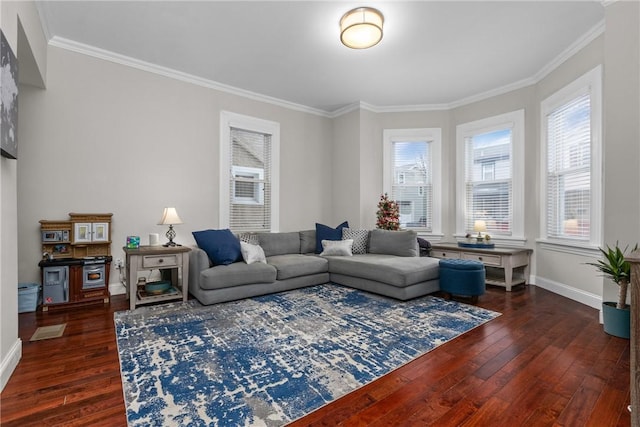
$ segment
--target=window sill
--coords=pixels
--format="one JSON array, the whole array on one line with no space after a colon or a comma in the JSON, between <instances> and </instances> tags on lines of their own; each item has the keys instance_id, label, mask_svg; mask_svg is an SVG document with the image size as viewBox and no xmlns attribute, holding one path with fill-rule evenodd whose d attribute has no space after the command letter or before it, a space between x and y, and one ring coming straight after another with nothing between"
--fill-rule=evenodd
<instances>
[{"instance_id":1,"label":"window sill","mask_svg":"<svg viewBox=\"0 0 640 427\"><path fill-rule=\"evenodd\" d=\"M536 239L536 242L542 250L546 250L583 256L594 257L600 257L600 252L598 247L585 243L563 241L559 241L544 239Z\"/></svg>"},{"instance_id":2,"label":"window sill","mask_svg":"<svg viewBox=\"0 0 640 427\"><path fill-rule=\"evenodd\" d=\"M438 233L430 233L416 229L413 229L418 232L418 237L422 238L430 242L440 242L444 236L444 234Z\"/></svg>"}]
</instances>

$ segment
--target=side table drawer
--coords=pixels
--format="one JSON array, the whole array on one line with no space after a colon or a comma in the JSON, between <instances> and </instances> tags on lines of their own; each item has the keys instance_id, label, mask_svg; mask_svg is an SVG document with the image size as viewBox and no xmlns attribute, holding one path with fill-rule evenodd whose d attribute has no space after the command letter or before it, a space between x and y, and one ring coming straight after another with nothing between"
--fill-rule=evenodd
<instances>
[{"instance_id":1,"label":"side table drawer","mask_svg":"<svg viewBox=\"0 0 640 427\"><path fill-rule=\"evenodd\" d=\"M432 249L432 256L438 258L461 258L461 256L460 252L455 251L451 251L441 250L434 249L433 251Z\"/></svg>"},{"instance_id":2,"label":"side table drawer","mask_svg":"<svg viewBox=\"0 0 640 427\"><path fill-rule=\"evenodd\" d=\"M142 257L142 268L156 268L177 267L181 259L181 254L170 254L168 255L147 255Z\"/></svg>"},{"instance_id":3,"label":"side table drawer","mask_svg":"<svg viewBox=\"0 0 640 427\"><path fill-rule=\"evenodd\" d=\"M461 258L465 259L479 261L485 264L485 265L500 266L502 265L502 257L494 255L486 254L463 253Z\"/></svg>"}]
</instances>

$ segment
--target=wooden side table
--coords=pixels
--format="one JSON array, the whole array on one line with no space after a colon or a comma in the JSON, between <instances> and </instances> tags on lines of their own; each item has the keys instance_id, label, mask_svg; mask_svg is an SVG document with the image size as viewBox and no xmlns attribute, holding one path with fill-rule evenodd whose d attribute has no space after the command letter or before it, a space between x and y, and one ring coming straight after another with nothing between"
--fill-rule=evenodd
<instances>
[{"instance_id":1,"label":"wooden side table","mask_svg":"<svg viewBox=\"0 0 640 427\"><path fill-rule=\"evenodd\" d=\"M136 249L123 247L126 257L127 281L126 279L127 293L130 303L130 309L133 310L139 305L177 300L187 301L188 295L189 253L192 249L182 246L167 247L159 246L141 246ZM169 270L171 275L171 283L175 291L171 291L164 294L154 295L148 295L137 291L138 272L154 270Z\"/></svg>"},{"instance_id":2,"label":"wooden side table","mask_svg":"<svg viewBox=\"0 0 640 427\"><path fill-rule=\"evenodd\" d=\"M457 243L441 243L432 245L431 256L438 258L457 258L474 260L482 262L487 268L486 284L501 286L505 287L507 291L511 291L513 286L528 283L530 274L530 257L533 250L526 248L471 248L458 246ZM502 271L502 275L490 274L489 268L492 270Z\"/></svg>"}]
</instances>

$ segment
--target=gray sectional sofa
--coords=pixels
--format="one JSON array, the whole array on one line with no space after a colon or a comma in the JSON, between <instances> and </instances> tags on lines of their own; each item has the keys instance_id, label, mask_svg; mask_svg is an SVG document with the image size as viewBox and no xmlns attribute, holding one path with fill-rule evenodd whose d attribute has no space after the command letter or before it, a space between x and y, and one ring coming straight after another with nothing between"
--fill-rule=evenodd
<instances>
[{"instance_id":1,"label":"gray sectional sofa","mask_svg":"<svg viewBox=\"0 0 640 427\"><path fill-rule=\"evenodd\" d=\"M439 290L439 259L420 256L416 240L417 234L413 231L388 231L375 229L368 232L367 252L350 256L321 256L314 253L316 246L316 230L307 230L298 232L258 233L257 239L266 256L266 263L257 262L250 264L240 261L225 265L212 265L206 252L196 246L190 256L189 292L203 304L207 305L331 282L399 299L406 300L431 293Z\"/></svg>"}]
</instances>

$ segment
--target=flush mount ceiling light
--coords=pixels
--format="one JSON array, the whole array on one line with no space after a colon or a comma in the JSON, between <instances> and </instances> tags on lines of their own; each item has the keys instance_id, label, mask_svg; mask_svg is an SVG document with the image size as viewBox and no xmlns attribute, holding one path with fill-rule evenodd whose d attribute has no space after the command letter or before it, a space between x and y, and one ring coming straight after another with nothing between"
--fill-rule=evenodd
<instances>
[{"instance_id":1,"label":"flush mount ceiling light","mask_svg":"<svg viewBox=\"0 0 640 427\"><path fill-rule=\"evenodd\" d=\"M361 7L351 10L344 14L340 21L341 41L345 46L355 49L364 49L369 48L379 43L383 35L383 28L384 18L381 12L376 9L368 7Z\"/></svg>"}]
</instances>

